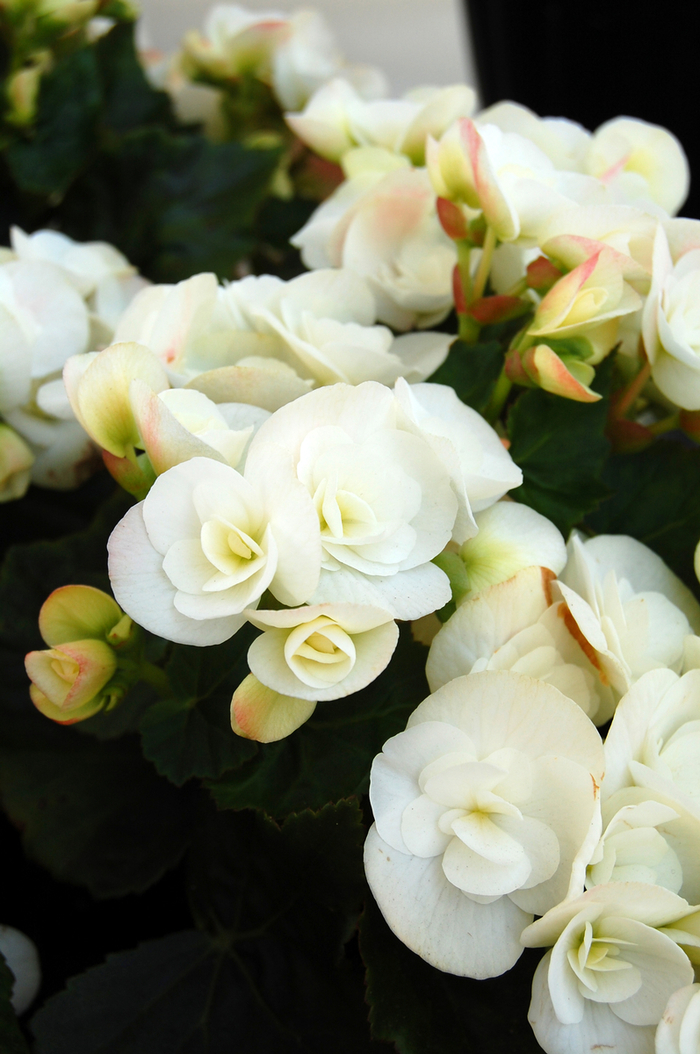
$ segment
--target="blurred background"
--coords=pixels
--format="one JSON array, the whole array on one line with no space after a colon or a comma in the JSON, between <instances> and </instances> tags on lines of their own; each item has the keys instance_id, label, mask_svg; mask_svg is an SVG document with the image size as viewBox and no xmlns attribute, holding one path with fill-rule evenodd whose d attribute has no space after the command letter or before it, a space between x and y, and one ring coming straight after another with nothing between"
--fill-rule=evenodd
<instances>
[{"instance_id":1,"label":"blurred background","mask_svg":"<svg viewBox=\"0 0 700 1054\"><path fill-rule=\"evenodd\" d=\"M447 84L464 81L478 87L483 106L509 97L545 116L567 116L592 130L615 115L629 115L664 125L678 136L689 157L692 172L700 169L700 138L695 101L698 94L694 36L678 32L677 5L670 5L666 17L660 8L653 20L609 0L587 0L584 7L565 0L542 0L537 4L515 4L508 0L237 0L251 9L286 11L301 7L315 7L324 13L348 61L382 66L395 94L422 83ZM201 25L210 0L142 0L147 45L165 51L174 51L186 29ZM700 216L700 181L696 181L682 214Z\"/></svg>"}]
</instances>

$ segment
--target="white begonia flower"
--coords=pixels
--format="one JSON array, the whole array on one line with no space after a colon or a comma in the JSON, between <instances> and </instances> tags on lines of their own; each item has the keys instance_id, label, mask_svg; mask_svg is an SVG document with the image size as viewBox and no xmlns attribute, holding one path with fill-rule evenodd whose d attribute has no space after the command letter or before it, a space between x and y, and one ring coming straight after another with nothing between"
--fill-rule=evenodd
<instances>
[{"instance_id":1,"label":"white begonia flower","mask_svg":"<svg viewBox=\"0 0 700 1054\"><path fill-rule=\"evenodd\" d=\"M577 123L564 118L540 117L526 107L511 101L501 101L479 112L475 119L475 125L496 125L505 133L516 133L534 143L552 162L557 170L584 172L584 162L592 134Z\"/></svg>"},{"instance_id":2,"label":"white begonia flower","mask_svg":"<svg viewBox=\"0 0 700 1054\"><path fill-rule=\"evenodd\" d=\"M34 455L23 439L8 425L0 422L0 503L15 500L22 497L26 492L29 486Z\"/></svg>"},{"instance_id":3,"label":"white begonia flower","mask_svg":"<svg viewBox=\"0 0 700 1054\"><path fill-rule=\"evenodd\" d=\"M620 695L624 694L644 672L662 667L680 670L683 661L685 636L700 623L700 606L690 592L657 555L641 543L627 536L601 535L584 542L574 533L568 543L569 560L556 585L568 608L581 644L598 670L603 683L608 683Z\"/></svg>"},{"instance_id":4,"label":"white begonia flower","mask_svg":"<svg viewBox=\"0 0 700 1054\"><path fill-rule=\"evenodd\" d=\"M624 205L591 205L560 209L553 213L540 229L539 244L545 254L552 257L569 269L577 266L593 254L593 246L605 245L616 253L637 264L640 270L637 274L628 266L624 274L625 280L632 283L639 293L647 293L652 271L654 241L659 220L641 209Z\"/></svg>"},{"instance_id":5,"label":"white begonia flower","mask_svg":"<svg viewBox=\"0 0 700 1054\"><path fill-rule=\"evenodd\" d=\"M529 507L514 501L497 501L489 507L475 513L474 519L479 532L460 546L459 554L465 566L469 585L465 598L491 586L505 581L526 567L536 566L546 568L556 576L564 569L567 557L565 542L560 532L548 519Z\"/></svg>"},{"instance_id":6,"label":"white begonia flower","mask_svg":"<svg viewBox=\"0 0 700 1054\"><path fill-rule=\"evenodd\" d=\"M69 356L86 350L89 334L88 313L82 298L59 268L50 263L14 261L0 266L0 409L4 413L26 403L30 397L32 382L59 372Z\"/></svg>"},{"instance_id":7,"label":"white begonia flower","mask_svg":"<svg viewBox=\"0 0 700 1054\"><path fill-rule=\"evenodd\" d=\"M16 409L5 415L7 421L21 436L29 446L34 456L31 472L32 482L40 486L57 490L73 490L88 478L102 465L97 449L81 425L75 420L46 419L40 414L26 412L22 409Z\"/></svg>"},{"instance_id":8,"label":"white begonia flower","mask_svg":"<svg viewBox=\"0 0 700 1054\"><path fill-rule=\"evenodd\" d=\"M283 347L286 361L303 377L321 385L343 382L353 384L374 380L390 385L403 376L411 382L422 381L439 367L446 358L452 338L449 334L435 333L405 334L396 338L387 327L376 325L375 299L366 280L349 269L321 269L272 285L267 277L244 279L227 287L222 296L230 310L258 332L278 339Z\"/></svg>"},{"instance_id":9,"label":"white begonia flower","mask_svg":"<svg viewBox=\"0 0 700 1054\"><path fill-rule=\"evenodd\" d=\"M109 337L126 307L136 294L148 284L123 254L107 242L77 242L59 231L41 230L28 235L18 227L12 227L10 233L12 246L18 260L29 262L47 262L59 267L87 303L88 309L103 326Z\"/></svg>"},{"instance_id":10,"label":"white begonia flower","mask_svg":"<svg viewBox=\"0 0 700 1054\"><path fill-rule=\"evenodd\" d=\"M39 990L41 979L41 969L37 949L33 941L20 931L3 923L0 927L0 951L14 976L14 981L10 997L11 1004L16 1014L21 1015L32 1004Z\"/></svg>"},{"instance_id":11,"label":"white begonia flower","mask_svg":"<svg viewBox=\"0 0 700 1054\"><path fill-rule=\"evenodd\" d=\"M381 169L376 167L377 152L370 148L359 148L346 156L345 163L357 162L357 170L314 213L305 226L289 240L301 250L302 260L311 269L322 267L348 267L366 279L376 299L378 319L396 329L427 328L443 319L453 305L452 272L457 259L454 244L443 231L437 217L435 197L426 170L404 166Z\"/></svg>"},{"instance_id":12,"label":"white begonia flower","mask_svg":"<svg viewBox=\"0 0 700 1054\"><path fill-rule=\"evenodd\" d=\"M302 604L313 591L318 580L321 552L317 516L312 502L302 485L287 471L279 448L258 448L256 471L247 479L228 466L208 458L194 458L172 468L157 478L145 500L132 508L113 531L109 541L109 569L114 594L123 609L143 627L177 643L214 645L232 636L246 620L245 609L256 606L266 588L284 604Z\"/></svg>"},{"instance_id":13,"label":"white begonia flower","mask_svg":"<svg viewBox=\"0 0 700 1054\"><path fill-rule=\"evenodd\" d=\"M452 537L458 544L474 536L479 530L473 515L491 506L509 490L522 485L522 473L501 442L496 432L476 411L462 403L450 387L438 384L408 384L403 380L397 380L395 387L396 398L401 410L400 426L424 439L440 460L449 474L459 504Z\"/></svg>"},{"instance_id":14,"label":"white begonia flower","mask_svg":"<svg viewBox=\"0 0 700 1054\"><path fill-rule=\"evenodd\" d=\"M700 1047L700 984L694 983L678 989L670 998L657 1027L655 1038L655 1054L696 1054Z\"/></svg>"},{"instance_id":15,"label":"white begonia flower","mask_svg":"<svg viewBox=\"0 0 700 1054\"><path fill-rule=\"evenodd\" d=\"M135 378L129 386L129 398L140 437L138 445L145 450L156 474L160 474L177 464L196 456L208 456L240 470L246 448L255 430L270 415L258 407L232 403L217 405L200 392L187 389L169 389L156 393L141 380Z\"/></svg>"},{"instance_id":16,"label":"white begonia flower","mask_svg":"<svg viewBox=\"0 0 700 1054\"><path fill-rule=\"evenodd\" d=\"M585 170L606 184L620 189L628 199L648 198L672 215L677 212L685 200L688 192L690 175L687 159L681 145L675 136L666 129L637 119L618 117L603 124L593 134L584 163Z\"/></svg>"},{"instance_id":17,"label":"white begonia flower","mask_svg":"<svg viewBox=\"0 0 700 1054\"><path fill-rule=\"evenodd\" d=\"M202 34L191 29L182 40L184 53L196 71L200 70L217 79L237 78L246 75L267 81L271 79L272 56L275 49L290 37L291 29L289 20L280 14L271 12L254 12L233 4L217 4L207 12Z\"/></svg>"},{"instance_id":18,"label":"white begonia flower","mask_svg":"<svg viewBox=\"0 0 700 1054\"><path fill-rule=\"evenodd\" d=\"M609 719L614 704L608 689L601 685L595 671L577 642L570 634L563 619L564 605L560 602L552 606L550 587L552 575L547 569L533 566L523 569L510 579L488 588L466 600L441 628L432 641L426 667L429 686L433 692L455 678L485 670L508 670L547 682L578 704L585 713L599 724Z\"/></svg>"},{"instance_id":19,"label":"white begonia flower","mask_svg":"<svg viewBox=\"0 0 700 1054\"><path fill-rule=\"evenodd\" d=\"M358 691L374 680L388 664L398 641L398 628L390 613L377 608L350 604L324 604L288 610L246 612L249 621L265 632L254 641L248 652L248 661L251 672L262 684L284 695L315 701L326 701L343 697Z\"/></svg>"},{"instance_id":20,"label":"white begonia flower","mask_svg":"<svg viewBox=\"0 0 700 1054\"><path fill-rule=\"evenodd\" d=\"M700 297L700 247L687 251L674 265L664 229L659 224L654 245L653 274L652 286L644 307L642 332L654 382L662 393L676 405L686 410L700 410L700 309L697 302Z\"/></svg>"},{"instance_id":21,"label":"white begonia flower","mask_svg":"<svg viewBox=\"0 0 700 1054\"><path fill-rule=\"evenodd\" d=\"M486 222L494 231L500 241L509 242L518 240L528 243L537 240L540 228L555 210L571 205L604 202L606 192L596 180L578 173L557 170L549 157L530 140L514 132L503 132L497 125L479 124L464 118L455 123L438 141L430 137L425 148L428 170L436 194L482 211Z\"/></svg>"},{"instance_id":22,"label":"white begonia flower","mask_svg":"<svg viewBox=\"0 0 700 1054\"><path fill-rule=\"evenodd\" d=\"M697 578L700 582L700 541L695 549L694 558L694 570Z\"/></svg>"},{"instance_id":23,"label":"white begonia flower","mask_svg":"<svg viewBox=\"0 0 700 1054\"><path fill-rule=\"evenodd\" d=\"M406 945L438 969L463 976L496 977L514 965L523 950L518 937L535 913L542 913L581 886L585 863L598 836L597 797L603 766L602 744L597 731L579 707L549 685L509 672L485 672L455 679L424 701L410 717L406 731L389 740L371 768L370 798L375 819L365 845L365 868L369 885L390 927Z\"/></svg>"},{"instance_id":24,"label":"white begonia flower","mask_svg":"<svg viewBox=\"0 0 700 1054\"><path fill-rule=\"evenodd\" d=\"M659 886L633 882L614 883L597 886L580 896L557 905L523 932L521 940L528 947L554 946L539 963L533 979L532 1000L528 1017L536 1038L546 1054L588 1054L598 1047L626 1054L653 1054L654 1033L671 993L692 981L692 966L682 949L659 928L688 915L688 901Z\"/></svg>"},{"instance_id":25,"label":"white begonia flower","mask_svg":"<svg viewBox=\"0 0 700 1054\"><path fill-rule=\"evenodd\" d=\"M272 444L280 453L280 473L296 486L302 486L313 503L323 551L323 575L310 603L344 602L366 604L389 610L397 618L419 617L447 603L450 594L448 578L430 561L449 542L458 506L446 469L425 440L397 426L398 407L392 392L380 383L366 382L356 387L339 384L319 389L278 410L263 425L249 448L246 464L248 478L260 478L266 469L258 454Z\"/></svg>"},{"instance_id":26,"label":"white begonia flower","mask_svg":"<svg viewBox=\"0 0 700 1054\"><path fill-rule=\"evenodd\" d=\"M612 795L608 794L604 779L601 792L604 832L587 868L586 888L608 882L631 881L661 885L682 896L691 903L697 903L700 898L700 859L697 850L700 838L700 815L697 810L691 810L674 796L657 789L634 786L623 787Z\"/></svg>"},{"instance_id":27,"label":"white begonia flower","mask_svg":"<svg viewBox=\"0 0 700 1054\"><path fill-rule=\"evenodd\" d=\"M310 100L303 113L286 113L285 119L296 135L316 152L332 161L339 161L347 151L357 146L378 146L393 152L404 154L416 165L424 164L426 135L440 136L459 117L470 116L475 107L476 92L465 84L442 88L423 87L408 93L401 99L366 100L344 79L338 78L323 85Z\"/></svg>"},{"instance_id":28,"label":"white begonia flower","mask_svg":"<svg viewBox=\"0 0 700 1054\"><path fill-rule=\"evenodd\" d=\"M680 678L670 670L653 670L640 678L620 702L606 740L606 782L604 792L607 798L625 787L638 786L662 793L699 815L700 801L700 670L691 670Z\"/></svg>"}]
</instances>

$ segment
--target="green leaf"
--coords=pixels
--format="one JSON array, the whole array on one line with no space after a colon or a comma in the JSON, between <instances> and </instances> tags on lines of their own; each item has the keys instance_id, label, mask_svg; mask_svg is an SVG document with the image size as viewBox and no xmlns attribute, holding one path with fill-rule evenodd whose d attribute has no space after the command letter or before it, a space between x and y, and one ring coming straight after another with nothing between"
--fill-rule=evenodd
<instances>
[{"instance_id":1,"label":"green leaf","mask_svg":"<svg viewBox=\"0 0 700 1054\"><path fill-rule=\"evenodd\" d=\"M700 536L700 448L688 449L672 439L663 439L640 453L611 456L603 474L603 482L613 493L587 520L587 525L597 533L618 533L630 535L652 548L687 585L698 592L698 582L693 569L694 551Z\"/></svg>"},{"instance_id":2,"label":"green leaf","mask_svg":"<svg viewBox=\"0 0 700 1054\"><path fill-rule=\"evenodd\" d=\"M360 973L338 956L342 938L359 909L363 888L361 849L363 832L357 803L343 802L314 814L308 811L290 818L282 828L252 813L203 816L192 854L188 888L213 935L189 931L140 945L136 950L110 956L106 963L69 982L67 990L49 1001L32 1021L38 1054L213 1054L245 1054L370 1054L370 1046Z\"/></svg>"},{"instance_id":3,"label":"green leaf","mask_svg":"<svg viewBox=\"0 0 700 1054\"><path fill-rule=\"evenodd\" d=\"M540 953L526 951L514 968L501 977L487 980L474 980L452 976L435 969L412 952L390 931L373 899L369 898L360 923L360 949L366 965L367 999L370 1006L370 1022L374 1038L395 1043L400 1054L469 1054L542 1054L527 1021L531 980Z\"/></svg>"},{"instance_id":4,"label":"green leaf","mask_svg":"<svg viewBox=\"0 0 700 1054\"><path fill-rule=\"evenodd\" d=\"M0 751L0 796L10 820L21 829L27 854L45 867L58 879L87 886L95 897L117 896L146 889L178 862L188 842L192 817L190 796L161 779L143 758L133 736L105 744L77 735L70 729L54 728L43 718L47 727L36 742L3 741Z\"/></svg>"},{"instance_id":5,"label":"green leaf","mask_svg":"<svg viewBox=\"0 0 700 1054\"><path fill-rule=\"evenodd\" d=\"M500 343L494 342L479 344L469 344L456 340L451 346L447 359L429 379L431 383L443 384L452 387L463 402L481 412L487 405L503 366L504 358L503 349Z\"/></svg>"},{"instance_id":6,"label":"green leaf","mask_svg":"<svg viewBox=\"0 0 700 1054\"><path fill-rule=\"evenodd\" d=\"M389 666L378 679L365 689L344 699L319 704L312 718L296 732L280 742L260 745L258 754L239 768L208 785L219 807L225 809L260 808L275 816L282 816L305 806L318 807L329 801L364 792L367 788L370 764L388 738L404 729L409 714L429 692L425 678L426 648L412 641L409 627L403 627L399 643Z\"/></svg>"},{"instance_id":7,"label":"green leaf","mask_svg":"<svg viewBox=\"0 0 700 1054\"><path fill-rule=\"evenodd\" d=\"M3 956L0 951L0 1051L4 1054L29 1054L29 1049L24 1039L11 1003L11 995L15 979Z\"/></svg>"},{"instance_id":8,"label":"green leaf","mask_svg":"<svg viewBox=\"0 0 700 1054\"><path fill-rule=\"evenodd\" d=\"M595 403L577 403L537 389L524 392L517 400L508 417L508 433L511 441L510 454L523 471L524 481L521 487L510 492L513 498L530 506L551 520L567 538L571 529L609 495L608 487L601 480L610 445L604 434L609 402L606 397ZM606 390L608 371L605 364L599 370L593 388L600 392Z\"/></svg>"},{"instance_id":9,"label":"green leaf","mask_svg":"<svg viewBox=\"0 0 700 1054\"><path fill-rule=\"evenodd\" d=\"M218 646L205 648L174 646L165 669L175 692L174 697L155 703L144 714L140 722L144 755L155 764L157 771L179 786L191 778L217 778L240 765L257 753L257 745L236 735L231 729L230 704L234 690L247 674L247 650L256 631L247 625L228 641Z\"/></svg>"},{"instance_id":10,"label":"green leaf","mask_svg":"<svg viewBox=\"0 0 700 1054\"><path fill-rule=\"evenodd\" d=\"M116 24L108 33L98 39L95 45L103 98L101 123L117 133L122 133L146 124L166 121L174 123L169 98L166 92L157 90L148 82L134 44L134 23Z\"/></svg>"},{"instance_id":11,"label":"green leaf","mask_svg":"<svg viewBox=\"0 0 700 1054\"><path fill-rule=\"evenodd\" d=\"M96 53L93 48L85 47L58 61L52 70L41 78L36 122L30 137L15 141L6 152L7 163L18 186L23 191L44 195L62 195L86 163L94 147L95 139L95 124L100 104L100 90Z\"/></svg>"}]
</instances>

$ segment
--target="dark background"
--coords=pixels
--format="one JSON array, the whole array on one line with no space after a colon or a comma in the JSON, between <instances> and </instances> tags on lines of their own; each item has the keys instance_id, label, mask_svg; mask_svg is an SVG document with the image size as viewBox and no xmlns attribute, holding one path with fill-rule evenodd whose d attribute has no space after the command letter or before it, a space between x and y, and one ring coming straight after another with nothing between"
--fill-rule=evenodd
<instances>
[{"instance_id":1,"label":"dark background","mask_svg":"<svg viewBox=\"0 0 700 1054\"><path fill-rule=\"evenodd\" d=\"M534 4L504 0L464 0L470 24L483 106L507 99L523 104L542 116L567 117L591 130L618 114L638 118L666 127L676 135L686 151L692 173L700 172L700 119L697 106L700 95L700 57L697 50L697 36L687 16L692 7L675 2L622 4L613 0L588 0L584 3L543 0ZM700 177L691 180L690 195L680 214L696 218L700 217Z\"/></svg>"}]
</instances>

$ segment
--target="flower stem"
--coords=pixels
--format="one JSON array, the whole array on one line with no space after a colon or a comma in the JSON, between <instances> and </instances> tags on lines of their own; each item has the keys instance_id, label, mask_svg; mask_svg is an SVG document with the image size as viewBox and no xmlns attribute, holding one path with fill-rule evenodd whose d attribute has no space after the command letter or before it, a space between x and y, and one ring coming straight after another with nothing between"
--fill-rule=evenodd
<instances>
[{"instance_id":1,"label":"flower stem","mask_svg":"<svg viewBox=\"0 0 700 1054\"><path fill-rule=\"evenodd\" d=\"M512 388L512 382L506 374L504 366L500 374L488 403L482 415L492 424L498 419Z\"/></svg>"},{"instance_id":2,"label":"flower stem","mask_svg":"<svg viewBox=\"0 0 700 1054\"><path fill-rule=\"evenodd\" d=\"M156 690L162 698L166 698L172 695L172 688L168 677L162 669L154 664L144 660L139 667L139 673L140 679L144 681Z\"/></svg>"},{"instance_id":3,"label":"flower stem","mask_svg":"<svg viewBox=\"0 0 700 1054\"><path fill-rule=\"evenodd\" d=\"M659 436L679 428L680 426L680 412L675 412L651 425L646 426L649 432L655 436Z\"/></svg>"},{"instance_id":4,"label":"flower stem","mask_svg":"<svg viewBox=\"0 0 700 1054\"><path fill-rule=\"evenodd\" d=\"M640 394L651 373L651 364L646 359L639 371L626 388L622 390L620 397L615 401L614 408L615 417L621 418L627 414Z\"/></svg>"},{"instance_id":5,"label":"flower stem","mask_svg":"<svg viewBox=\"0 0 700 1054\"><path fill-rule=\"evenodd\" d=\"M458 267L465 301L467 305L472 301L470 264L471 244L468 240L461 240L456 243L458 255Z\"/></svg>"},{"instance_id":6,"label":"flower stem","mask_svg":"<svg viewBox=\"0 0 700 1054\"><path fill-rule=\"evenodd\" d=\"M488 225L486 232L481 256L475 276L471 300L477 300L482 296L484 291L490 270L497 239L494 229Z\"/></svg>"}]
</instances>

